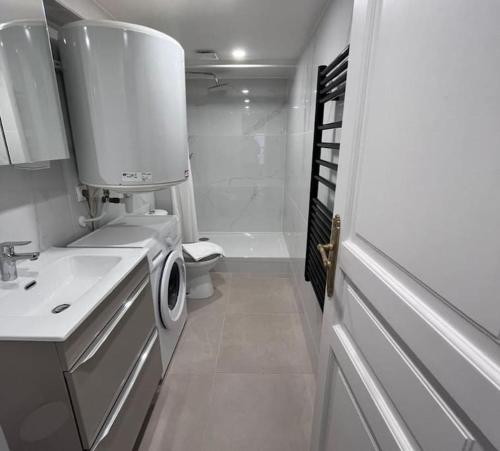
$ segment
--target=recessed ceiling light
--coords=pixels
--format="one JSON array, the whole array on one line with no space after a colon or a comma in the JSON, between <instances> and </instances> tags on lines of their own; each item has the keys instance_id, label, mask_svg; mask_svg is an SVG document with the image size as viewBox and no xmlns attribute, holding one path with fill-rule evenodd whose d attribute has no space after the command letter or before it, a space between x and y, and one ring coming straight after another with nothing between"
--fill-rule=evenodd
<instances>
[{"instance_id":1,"label":"recessed ceiling light","mask_svg":"<svg viewBox=\"0 0 500 451\"><path fill-rule=\"evenodd\" d=\"M242 92L242 94L248 94L249 92L249 90L248 89L244 89L240 92Z\"/></svg>"},{"instance_id":2,"label":"recessed ceiling light","mask_svg":"<svg viewBox=\"0 0 500 451\"><path fill-rule=\"evenodd\" d=\"M244 102L246 103L250 103L250 99L245 99Z\"/></svg>"},{"instance_id":3,"label":"recessed ceiling light","mask_svg":"<svg viewBox=\"0 0 500 451\"><path fill-rule=\"evenodd\" d=\"M247 105L244 107L247 109L251 108Z\"/></svg>"},{"instance_id":4,"label":"recessed ceiling light","mask_svg":"<svg viewBox=\"0 0 500 451\"><path fill-rule=\"evenodd\" d=\"M232 55L235 59L240 60L244 59L246 56L246 52L244 49L240 48L236 48L232 51Z\"/></svg>"}]
</instances>

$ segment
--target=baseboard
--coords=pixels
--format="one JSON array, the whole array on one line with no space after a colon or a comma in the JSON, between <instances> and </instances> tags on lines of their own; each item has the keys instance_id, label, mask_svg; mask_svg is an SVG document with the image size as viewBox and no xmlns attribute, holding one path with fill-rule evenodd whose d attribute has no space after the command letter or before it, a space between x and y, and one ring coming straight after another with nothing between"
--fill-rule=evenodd
<instances>
[{"instance_id":1,"label":"baseboard","mask_svg":"<svg viewBox=\"0 0 500 451\"><path fill-rule=\"evenodd\" d=\"M247 273L258 273L291 275L290 270L290 259L286 258L261 258L227 257L220 260L215 267L213 271L218 272Z\"/></svg>"}]
</instances>

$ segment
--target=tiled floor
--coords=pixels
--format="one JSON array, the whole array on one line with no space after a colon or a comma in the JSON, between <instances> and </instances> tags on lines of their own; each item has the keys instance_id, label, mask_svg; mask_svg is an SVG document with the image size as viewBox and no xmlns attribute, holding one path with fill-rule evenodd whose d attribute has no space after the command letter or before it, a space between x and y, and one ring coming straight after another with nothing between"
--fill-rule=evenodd
<instances>
[{"instance_id":1,"label":"tiled floor","mask_svg":"<svg viewBox=\"0 0 500 451\"><path fill-rule=\"evenodd\" d=\"M290 279L282 277L220 273L214 275L216 292L210 300L189 302L189 317L141 444L139 451L308 451L315 384Z\"/></svg>"}]
</instances>

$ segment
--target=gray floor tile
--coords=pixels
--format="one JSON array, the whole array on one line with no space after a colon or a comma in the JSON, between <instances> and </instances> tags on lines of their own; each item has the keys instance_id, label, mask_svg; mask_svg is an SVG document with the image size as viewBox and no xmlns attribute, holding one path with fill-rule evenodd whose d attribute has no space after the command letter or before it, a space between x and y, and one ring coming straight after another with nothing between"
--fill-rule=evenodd
<instances>
[{"instance_id":1,"label":"gray floor tile","mask_svg":"<svg viewBox=\"0 0 500 451\"><path fill-rule=\"evenodd\" d=\"M212 280L214 284L214 286L219 287L229 284L232 279L233 275L232 273L224 272L211 272Z\"/></svg>"},{"instance_id":2,"label":"gray floor tile","mask_svg":"<svg viewBox=\"0 0 500 451\"><path fill-rule=\"evenodd\" d=\"M298 311L293 289L292 281L288 278L265 278L261 277L255 278L236 276L235 274L231 282L231 290L227 307L227 313L231 314L236 313L295 313Z\"/></svg>"},{"instance_id":3,"label":"gray floor tile","mask_svg":"<svg viewBox=\"0 0 500 451\"><path fill-rule=\"evenodd\" d=\"M204 440L205 444L204 451L305 451L309 448L314 392L314 376L309 374L216 374L213 399L210 409L211 413L206 430Z\"/></svg>"},{"instance_id":4,"label":"gray floor tile","mask_svg":"<svg viewBox=\"0 0 500 451\"><path fill-rule=\"evenodd\" d=\"M210 404L214 379L213 375L175 374L169 374L161 388L161 391L140 445L139 451L190 451L201 450L203 446L203 435L210 413Z\"/></svg>"},{"instance_id":5,"label":"gray floor tile","mask_svg":"<svg viewBox=\"0 0 500 451\"><path fill-rule=\"evenodd\" d=\"M228 286L221 289L216 287L215 286L213 296L207 299L187 299L188 318L193 318L206 313L217 313L221 315L225 314L227 304L229 303L229 299L230 287Z\"/></svg>"},{"instance_id":6,"label":"gray floor tile","mask_svg":"<svg viewBox=\"0 0 500 451\"><path fill-rule=\"evenodd\" d=\"M229 299L231 274L213 273L213 277L215 294L209 299L187 299L188 317L187 322L178 344L169 368L169 373L209 373L214 371L221 338L226 306Z\"/></svg>"},{"instance_id":7,"label":"gray floor tile","mask_svg":"<svg viewBox=\"0 0 500 451\"><path fill-rule=\"evenodd\" d=\"M183 332L181 336L169 368L169 373L208 373L213 372L216 367L216 362L221 339L224 320L224 315L215 310L210 310L202 312L199 311L194 314L190 314Z\"/></svg>"},{"instance_id":8,"label":"gray floor tile","mask_svg":"<svg viewBox=\"0 0 500 451\"><path fill-rule=\"evenodd\" d=\"M300 319L298 314L235 314L226 316L220 352L217 365L217 372L253 373L266 372L311 372L311 366Z\"/></svg>"}]
</instances>

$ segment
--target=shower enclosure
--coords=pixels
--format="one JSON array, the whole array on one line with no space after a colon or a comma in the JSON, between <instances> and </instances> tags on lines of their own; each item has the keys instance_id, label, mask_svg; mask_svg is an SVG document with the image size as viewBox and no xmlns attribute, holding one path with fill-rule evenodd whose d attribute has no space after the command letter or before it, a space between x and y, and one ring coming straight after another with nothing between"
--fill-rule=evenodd
<instances>
[{"instance_id":1,"label":"shower enclosure","mask_svg":"<svg viewBox=\"0 0 500 451\"><path fill-rule=\"evenodd\" d=\"M287 116L287 79L223 79L223 82L206 79L187 79L188 129L195 197L200 237L209 239L223 246L228 261L235 263L240 259L247 263L254 259L257 264L283 262L283 269L289 257L283 234L284 188Z\"/></svg>"}]
</instances>

